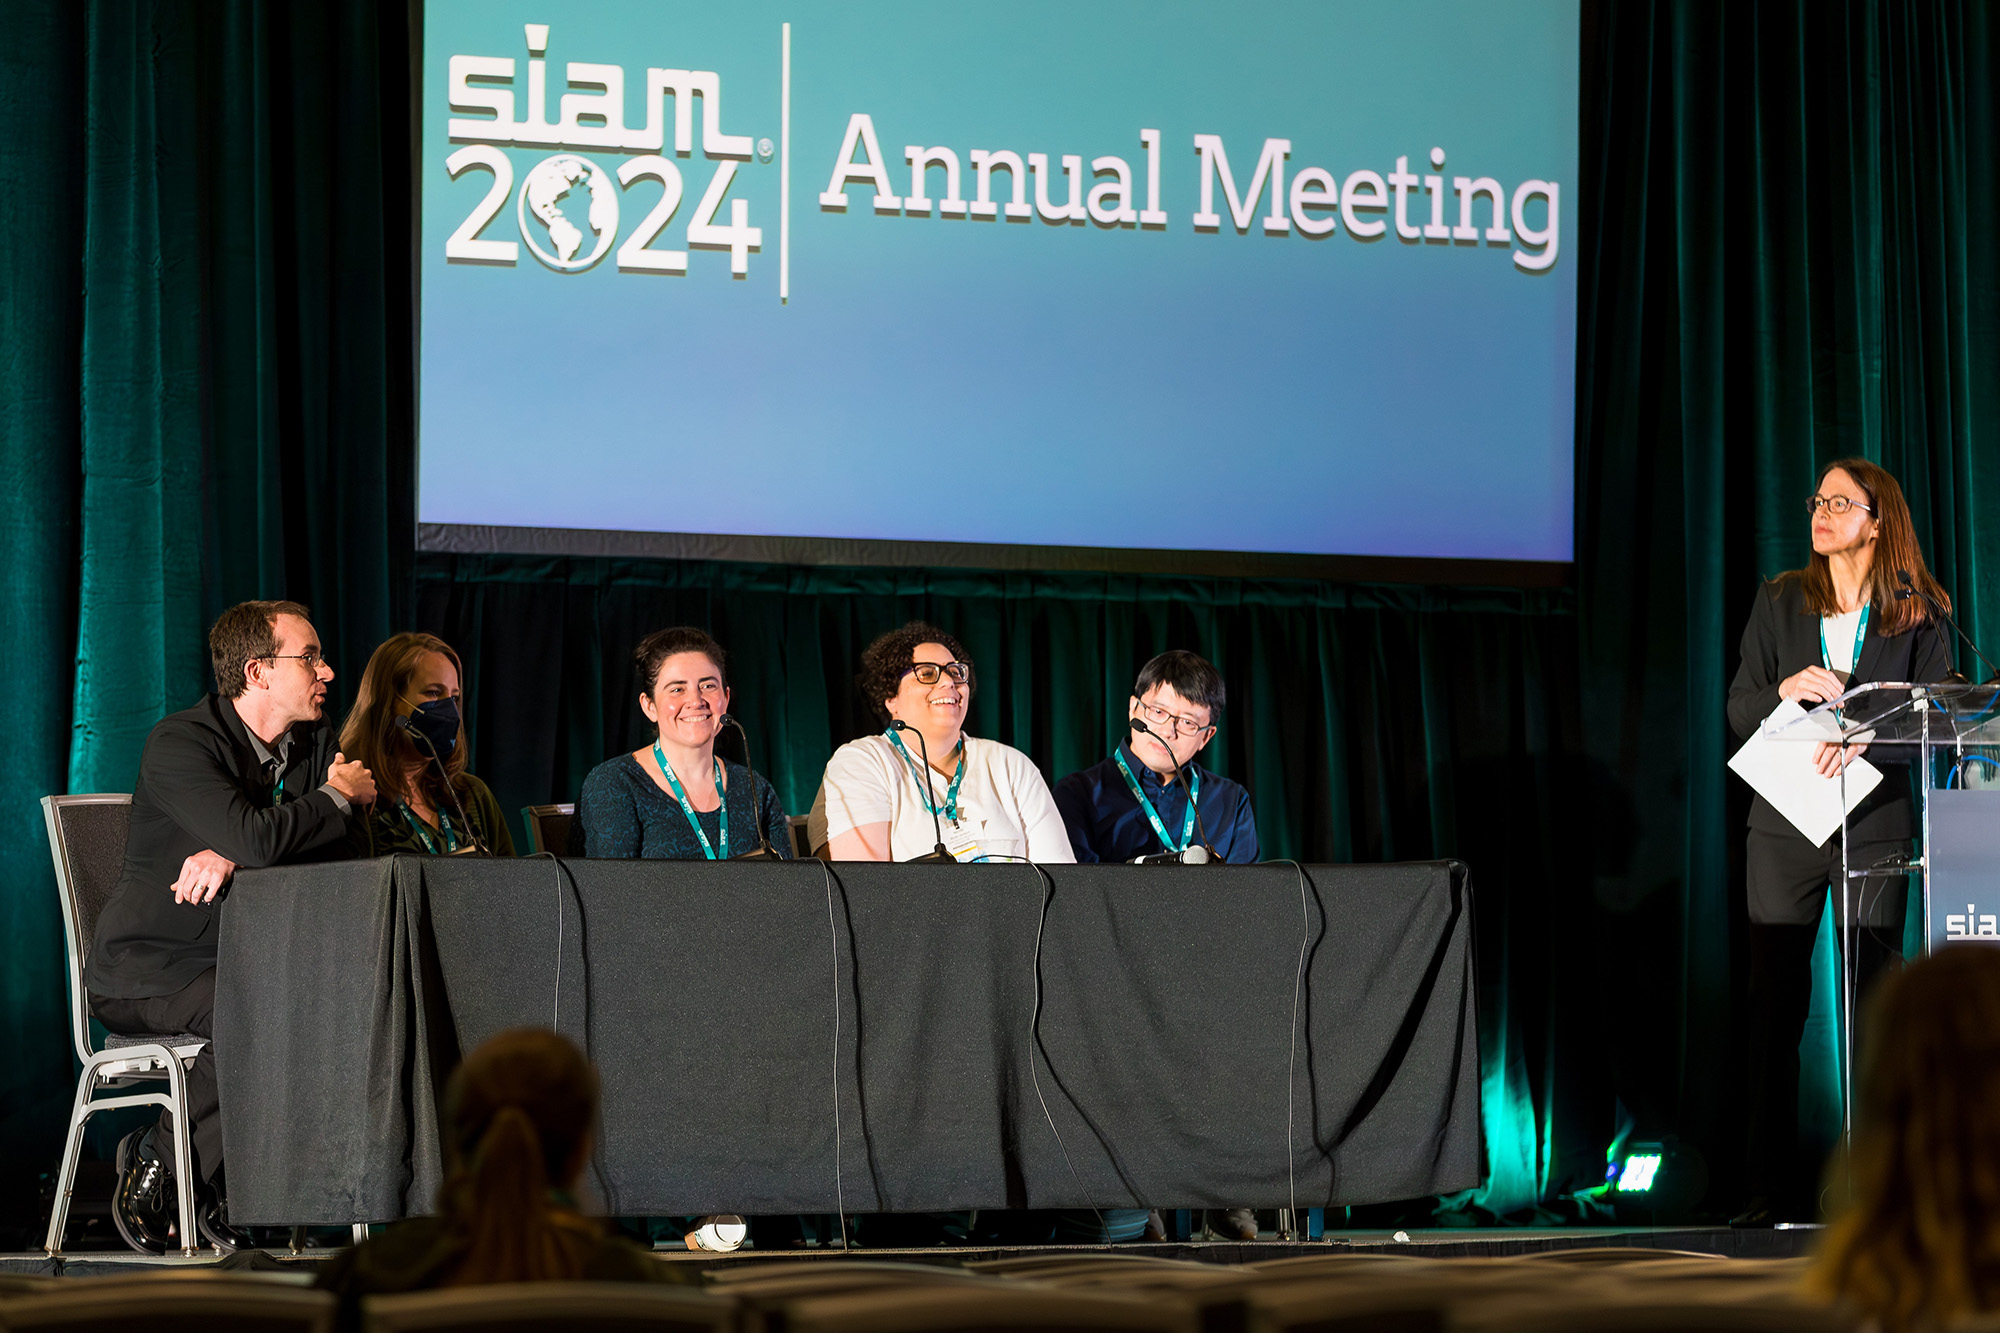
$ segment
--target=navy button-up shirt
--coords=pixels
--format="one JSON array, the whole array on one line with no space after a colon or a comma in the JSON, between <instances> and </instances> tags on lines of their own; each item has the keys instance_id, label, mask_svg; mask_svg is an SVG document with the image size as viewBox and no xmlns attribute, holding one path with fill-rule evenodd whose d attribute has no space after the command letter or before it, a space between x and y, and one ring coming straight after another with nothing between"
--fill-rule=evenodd
<instances>
[{"instance_id":1,"label":"navy button-up shirt","mask_svg":"<svg viewBox=\"0 0 2000 1333\"><path fill-rule=\"evenodd\" d=\"M1053 794L1079 862L1120 862L1168 851L1125 781L1114 757L1066 777L1055 786ZM1260 851L1248 792L1239 784L1192 763L1186 770L1199 773L1199 813L1201 830L1206 832L1216 854L1227 863L1257 863ZM1186 792L1181 782L1165 783L1132 750L1127 739L1118 748L1170 835L1178 839L1187 814Z\"/></svg>"}]
</instances>

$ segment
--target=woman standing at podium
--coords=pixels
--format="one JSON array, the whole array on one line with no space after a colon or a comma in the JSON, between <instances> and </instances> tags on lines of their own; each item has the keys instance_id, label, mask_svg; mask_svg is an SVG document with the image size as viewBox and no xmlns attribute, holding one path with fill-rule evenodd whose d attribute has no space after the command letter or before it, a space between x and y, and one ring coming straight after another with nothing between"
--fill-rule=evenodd
<instances>
[{"instance_id":1,"label":"woman standing at podium","mask_svg":"<svg viewBox=\"0 0 2000 1333\"><path fill-rule=\"evenodd\" d=\"M1925 564L1902 491L1892 475L1867 460L1849 458L1825 466L1808 504L1812 553L1806 567L1781 574L1761 587L1742 637L1740 665L1729 691L1727 709L1733 731L1746 741L1784 700L1810 709L1856 685L1877 681L1935 682L1953 670L1925 598L1950 606ZM1814 1217L1817 1164L1797 1161L1798 1050L1809 1009L1812 955L1830 883L1836 896L1843 890L1841 836L1817 847L1759 794L1750 810L1746 860L1749 925L1750 1091L1747 1130L1749 1198L1735 1223L1749 1226ZM1907 762L1880 762L1884 780L1848 817L1849 863L1858 870L1910 851L1913 821ZM1898 954L1904 913L1905 877L1886 876L1854 881L1854 961L1859 992ZM1835 776L1869 747L1820 744L1812 755L1820 774ZM1920 596L1904 592L1903 573Z\"/></svg>"}]
</instances>

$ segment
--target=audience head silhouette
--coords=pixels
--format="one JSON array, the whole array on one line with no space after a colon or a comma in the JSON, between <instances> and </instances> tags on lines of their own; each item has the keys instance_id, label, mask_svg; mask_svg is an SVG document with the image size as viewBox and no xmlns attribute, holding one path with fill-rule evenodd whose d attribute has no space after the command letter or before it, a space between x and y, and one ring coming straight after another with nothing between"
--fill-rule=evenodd
<instances>
[{"instance_id":1,"label":"audience head silhouette","mask_svg":"<svg viewBox=\"0 0 2000 1333\"><path fill-rule=\"evenodd\" d=\"M2000 949L1961 945L1938 952L1885 981L1873 999L1857 1089L1856 1127L1848 1159L1852 1196L1845 1212L1831 1228L1812 1284L1823 1294L1845 1300L1891 1333L1922 1326L1941 1327L1978 1312L2000 1309Z\"/></svg>"},{"instance_id":2,"label":"audience head silhouette","mask_svg":"<svg viewBox=\"0 0 2000 1333\"><path fill-rule=\"evenodd\" d=\"M600 1094L597 1072L572 1042L547 1029L518 1028L498 1033L469 1054L451 1077L446 1100L450 1172L441 1190L440 1211L470 1243L451 1285L574 1277L582 1273L600 1233L595 1224L580 1214L571 1195L589 1157Z\"/></svg>"}]
</instances>

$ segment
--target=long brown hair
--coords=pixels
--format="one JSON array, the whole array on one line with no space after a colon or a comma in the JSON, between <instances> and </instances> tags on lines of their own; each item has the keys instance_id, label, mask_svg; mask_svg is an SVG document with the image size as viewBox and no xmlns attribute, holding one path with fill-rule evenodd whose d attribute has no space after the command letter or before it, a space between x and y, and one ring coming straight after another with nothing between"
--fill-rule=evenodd
<instances>
[{"instance_id":1,"label":"long brown hair","mask_svg":"<svg viewBox=\"0 0 2000 1333\"><path fill-rule=\"evenodd\" d=\"M1870 570L1872 617L1880 634L1897 635L1925 623L1932 612L1920 596L1898 599L1899 572L1907 572L1913 584L1949 611L1950 600L1928 569L1916 537L1910 511L1899 484L1889 472L1865 458L1841 458L1823 465L1815 482L1815 494L1829 473L1837 469L1847 472L1865 493L1878 529ZM1814 551L1804 568L1779 575L1781 581L1798 580L1808 612L1818 616L1833 616L1840 612L1827 557Z\"/></svg>"},{"instance_id":2,"label":"long brown hair","mask_svg":"<svg viewBox=\"0 0 2000 1333\"><path fill-rule=\"evenodd\" d=\"M405 776L412 765L425 764L418 781L435 808L447 807L450 800L427 753L393 724L395 717L408 714L403 697L423 656L436 652L451 662L463 682L463 667L456 652L440 639L427 633L405 632L391 637L377 648L367 663L351 710L342 727L339 747L348 761L361 761L372 772L380 797L386 802L406 800L412 793L405 790ZM440 757L452 787L462 793L468 756L461 694L459 734L450 753Z\"/></svg>"},{"instance_id":3,"label":"long brown hair","mask_svg":"<svg viewBox=\"0 0 2000 1333\"><path fill-rule=\"evenodd\" d=\"M598 1112L600 1090L597 1072L573 1043L548 1029L516 1028L494 1035L468 1055L447 1084L446 1113L451 1170L440 1190L439 1210L464 1249L465 1259L443 1282L446 1286L580 1278L601 1231L567 1196L580 1176Z\"/></svg>"},{"instance_id":4,"label":"long brown hair","mask_svg":"<svg viewBox=\"0 0 2000 1333\"><path fill-rule=\"evenodd\" d=\"M1893 1333L1919 1326L1942 1327L1972 1313L2000 1308L2000 949L1964 944L1946 949L1885 980L1870 1006L1857 1101L1857 1124L1848 1159L1853 1201L1832 1227L1808 1283L1821 1294L1845 1300Z\"/></svg>"}]
</instances>

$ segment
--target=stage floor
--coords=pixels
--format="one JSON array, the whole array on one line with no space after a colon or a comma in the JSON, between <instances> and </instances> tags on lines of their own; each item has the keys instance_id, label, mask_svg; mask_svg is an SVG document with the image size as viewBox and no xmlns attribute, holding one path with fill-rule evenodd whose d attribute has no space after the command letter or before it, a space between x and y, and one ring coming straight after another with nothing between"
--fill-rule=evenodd
<instances>
[{"instance_id":1,"label":"stage floor","mask_svg":"<svg viewBox=\"0 0 2000 1333\"><path fill-rule=\"evenodd\" d=\"M1429 1258L1496 1258L1558 1250L1603 1247L1635 1247L1744 1258L1789 1258L1809 1253L1821 1229L1801 1226L1775 1229L1738 1229L1707 1227L1620 1228L1506 1228L1331 1231L1320 1241L1185 1242L1015 1247L936 1246L918 1249L816 1247L741 1251L724 1255L661 1249L656 1252L663 1261L713 1268L743 1264L851 1258L955 1266L1024 1256L1066 1253L1142 1256L1223 1264L1250 1263L1321 1253L1334 1249L1402 1253ZM105 1251L79 1252L57 1260L36 1252L0 1254L0 1272L94 1276L167 1267L201 1267L295 1273L304 1281L314 1265L336 1252L330 1249L309 1249L296 1257L284 1251L260 1251L230 1257L156 1258Z\"/></svg>"}]
</instances>

